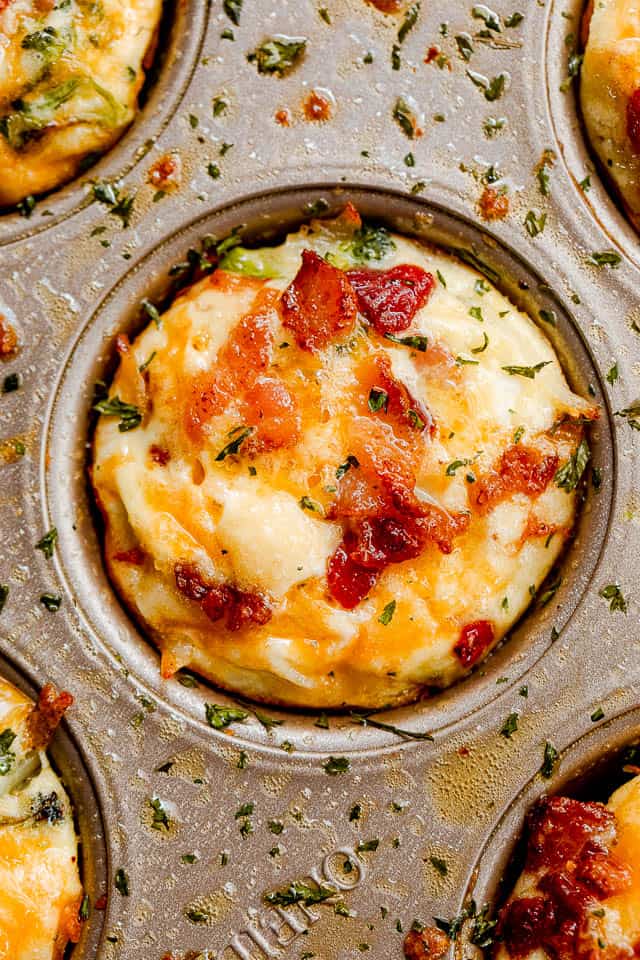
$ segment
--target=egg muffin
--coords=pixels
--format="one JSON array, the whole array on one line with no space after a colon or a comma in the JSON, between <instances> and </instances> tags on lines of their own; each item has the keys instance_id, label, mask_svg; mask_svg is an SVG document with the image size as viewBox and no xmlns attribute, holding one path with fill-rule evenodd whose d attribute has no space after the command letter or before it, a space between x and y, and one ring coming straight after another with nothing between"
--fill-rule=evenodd
<instances>
[{"instance_id":1,"label":"egg muffin","mask_svg":"<svg viewBox=\"0 0 640 960\"><path fill-rule=\"evenodd\" d=\"M152 58L162 11L162 0L101 0L97 3L86 0L0 0L0 206L9 206L65 184L117 141L135 117L139 94Z\"/></svg>"},{"instance_id":2,"label":"egg muffin","mask_svg":"<svg viewBox=\"0 0 640 960\"><path fill-rule=\"evenodd\" d=\"M571 534L576 512L578 483L590 456L583 423L599 416L596 406L571 392L555 352L542 332L480 273L442 251L364 223L350 206L338 219L307 224L278 246L249 250L228 239L201 259L201 276L162 311L146 302L150 323L136 338L118 337L119 368L98 410L91 477L104 522L105 562L119 595L161 650L163 676L189 665L225 688L265 701L317 708L352 706L373 708L412 701L427 687L445 688L481 661L529 606Z\"/></svg>"}]
</instances>

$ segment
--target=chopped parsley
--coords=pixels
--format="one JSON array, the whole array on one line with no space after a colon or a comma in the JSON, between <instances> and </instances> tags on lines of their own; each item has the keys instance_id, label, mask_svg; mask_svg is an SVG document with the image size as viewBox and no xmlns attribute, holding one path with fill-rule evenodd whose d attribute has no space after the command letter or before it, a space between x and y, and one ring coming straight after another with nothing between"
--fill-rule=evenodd
<instances>
[{"instance_id":1,"label":"chopped parsley","mask_svg":"<svg viewBox=\"0 0 640 960\"><path fill-rule=\"evenodd\" d=\"M404 19L398 31L397 37L400 44L402 44L411 30L412 30L417 21L420 10L420 1L412 5L407 11Z\"/></svg>"},{"instance_id":2,"label":"chopped parsley","mask_svg":"<svg viewBox=\"0 0 640 960\"><path fill-rule=\"evenodd\" d=\"M237 26L240 24L240 16L243 4L243 0L223 0L223 7L224 11L231 21Z\"/></svg>"},{"instance_id":3,"label":"chopped parsley","mask_svg":"<svg viewBox=\"0 0 640 960\"><path fill-rule=\"evenodd\" d=\"M393 111L393 119L397 122L401 129L409 139L414 139L416 134L416 121L414 113L404 98L400 97L396 101Z\"/></svg>"},{"instance_id":4,"label":"chopped parsley","mask_svg":"<svg viewBox=\"0 0 640 960\"><path fill-rule=\"evenodd\" d=\"M376 387L372 387L369 393L368 400L368 406L371 412L377 412L382 409L386 414L388 407L388 403L389 397L387 391Z\"/></svg>"},{"instance_id":5,"label":"chopped parsley","mask_svg":"<svg viewBox=\"0 0 640 960\"><path fill-rule=\"evenodd\" d=\"M215 458L216 462L224 461L227 456L237 454L244 441L254 432L255 428L251 426L245 427L240 425L228 433L228 436L232 438L218 454Z\"/></svg>"},{"instance_id":6,"label":"chopped parsley","mask_svg":"<svg viewBox=\"0 0 640 960\"><path fill-rule=\"evenodd\" d=\"M16 738L16 734L9 728L5 728L0 735L0 776L6 776L10 771L15 761L15 754L11 749L12 745Z\"/></svg>"},{"instance_id":7,"label":"chopped parsley","mask_svg":"<svg viewBox=\"0 0 640 960\"><path fill-rule=\"evenodd\" d=\"M546 366L550 364L553 361L545 361L532 366L526 366L508 365L501 368L510 375L519 375L533 380L537 374Z\"/></svg>"},{"instance_id":8,"label":"chopped parsley","mask_svg":"<svg viewBox=\"0 0 640 960\"><path fill-rule=\"evenodd\" d=\"M135 405L124 402L117 396L103 399L94 404L93 409L103 416L110 416L119 417L118 428L120 432L126 432L139 426L142 420L142 415L139 409Z\"/></svg>"},{"instance_id":9,"label":"chopped parsley","mask_svg":"<svg viewBox=\"0 0 640 960\"><path fill-rule=\"evenodd\" d=\"M361 842L357 845L356 850L357 853L368 852L375 852L378 848L380 841L376 838L365 842Z\"/></svg>"},{"instance_id":10,"label":"chopped parsley","mask_svg":"<svg viewBox=\"0 0 640 960\"><path fill-rule=\"evenodd\" d=\"M59 610L62 602L62 596L46 593L41 595L39 599L41 604L46 608L48 612L55 612Z\"/></svg>"},{"instance_id":11,"label":"chopped parsley","mask_svg":"<svg viewBox=\"0 0 640 960\"><path fill-rule=\"evenodd\" d=\"M374 718L371 714L352 711L350 717L353 723L363 726L369 726L389 732L403 739L412 740L417 740L433 742L433 737L431 734L407 730Z\"/></svg>"},{"instance_id":12,"label":"chopped parsley","mask_svg":"<svg viewBox=\"0 0 640 960\"><path fill-rule=\"evenodd\" d=\"M355 232L349 250L355 260L362 261L381 260L397 248L386 228L365 224Z\"/></svg>"},{"instance_id":13,"label":"chopped parsley","mask_svg":"<svg viewBox=\"0 0 640 960\"><path fill-rule=\"evenodd\" d=\"M56 527L53 527L36 543L35 548L42 551L45 558L49 559L53 556L54 550L58 540L58 533Z\"/></svg>"},{"instance_id":14,"label":"chopped parsley","mask_svg":"<svg viewBox=\"0 0 640 960\"><path fill-rule=\"evenodd\" d=\"M615 414L613 415L625 418L632 429L640 431L640 400L636 400L627 408L615 412Z\"/></svg>"},{"instance_id":15,"label":"chopped parsley","mask_svg":"<svg viewBox=\"0 0 640 960\"><path fill-rule=\"evenodd\" d=\"M160 831L168 831L170 826L170 820L161 800L156 797L149 800L149 805L152 811L152 817L151 828Z\"/></svg>"},{"instance_id":16,"label":"chopped parsley","mask_svg":"<svg viewBox=\"0 0 640 960\"><path fill-rule=\"evenodd\" d=\"M448 873L448 867L447 862L443 859L436 856L430 856L429 860L431 864L440 876L445 877Z\"/></svg>"},{"instance_id":17,"label":"chopped parsley","mask_svg":"<svg viewBox=\"0 0 640 960\"><path fill-rule=\"evenodd\" d=\"M268 905L285 907L298 903L302 903L307 906L320 903L335 895L336 891L320 885L312 887L301 881L294 881L286 888L265 894L264 900Z\"/></svg>"},{"instance_id":18,"label":"chopped parsley","mask_svg":"<svg viewBox=\"0 0 640 960\"><path fill-rule=\"evenodd\" d=\"M481 346L473 348L471 348L471 353L478 354L484 352L489 344L489 340L488 336L485 331L483 334L483 342Z\"/></svg>"},{"instance_id":19,"label":"chopped parsley","mask_svg":"<svg viewBox=\"0 0 640 960\"><path fill-rule=\"evenodd\" d=\"M604 718L605 714L602 708L598 707L591 715L590 718L593 723L598 722Z\"/></svg>"},{"instance_id":20,"label":"chopped parsley","mask_svg":"<svg viewBox=\"0 0 640 960\"><path fill-rule=\"evenodd\" d=\"M328 775L337 775L345 773L350 769L350 762L348 758L344 757L338 757L330 756L323 765L323 768Z\"/></svg>"},{"instance_id":21,"label":"chopped parsley","mask_svg":"<svg viewBox=\"0 0 640 960\"><path fill-rule=\"evenodd\" d=\"M301 509L316 513L322 516L324 515L324 509L320 503L307 495L303 495L298 502Z\"/></svg>"},{"instance_id":22,"label":"chopped parsley","mask_svg":"<svg viewBox=\"0 0 640 960\"><path fill-rule=\"evenodd\" d=\"M543 761L540 771L543 778L547 779L551 778L559 760L559 753L550 741L545 742Z\"/></svg>"},{"instance_id":23,"label":"chopped parsley","mask_svg":"<svg viewBox=\"0 0 640 960\"><path fill-rule=\"evenodd\" d=\"M387 333L383 336L390 341L418 350L420 352L426 352L428 343L427 337L423 335L411 335L403 337L398 337L391 334Z\"/></svg>"},{"instance_id":24,"label":"chopped parsley","mask_svg":"<svg viewBox=\"0 0 640 960\"><path fill-rule=\"evenodd\" d=\"M606 375L606 379L609 384L613 386L619 378L619 371L617 362L612 365Z\"/></svg>"},{"instance_id":25,"label":"chopped parsley","mask_svg":"<svg viewBox=\"0 0 640 960\"><path fill-rule=\"evenodd\" d=\"M462 33L455 36L455 39L457 46L459 52L464 61L468 62L475 51L472 44L472 39L470 35L466 33Z\"/></svg>"},{"instance_id":26,"label":"chopped parsley","mask_svg":"<svg viewBox=\"0 0 640 960\"><path fill-rule=\"evenodd\" d=\"M208 725L214 729L220 730L228 727L231 723L245 721L249 715L246 711L238 708L224 706L217 704L211 704L207 703L205 706L205 714Z\"/></svg>"},{"instance_id":27,"label":"chopped parsley","mask_svg":"<svg viewBox=\"0 0 640 960\"><path fill-rule=\"evenodd\" d=\"M501 98L506 88L507 75L503 72L491 79L483 75L474 71L467 69L466 74L478 88L483 90L484 95L487 101L493 102Z\"/></svg>"},{"instance_id":28,"label":"chopped parsley","mask_svg":"<svg viewBox=\"0 0 640 960\"><path fill-rule=\"evenodd\" d=\"M618 612L627 613L627 602L620 588L617 584L610 584L601 589L599 593L600 597L609 602L609 606L610 612Z\"/></svg>"},{"instance_id":29,"label":"chopped parsley","mask_svg":"<svg viewBox=\"0 0 640 960\"><path fill-rule=\"evenodd\" d=\"M519 716L517 712L512 712L507 718L500 730L500 734L507 739L511 739L513 734L518 731L518 724Z\"/></svg>"},{"instance_id":30,"label":"chopped parsley","mask_svg":"<svg viewBox=\"0 0 640 960\"><path fill-rule=\"evenodd\" d=\"M546 213L542 213L537 216L535 210L529 210L524 219L524 224L528 234L531 238L535 238L543 232L546 224L547 215Z\"/></svg>"},{"instance_id":31,"label":"chopped parsley","mask_svg":"<svg viewBox=\"0 0 640 960\"><path fill-rule=\"evenodd\" d=\"M471 13L474 18L483 20L487 28L497 32L501 32L501 25L499 15L483 4L473 6Z\"/></svg>"},{"instance_id":32,"label":"chopped parsley","mask_svg":"<svg viewBox=\"0 0 640 960\"><path fill-rule=\"evenodd\" d=\"M295 67L304 55L307 42L307 38L295 38L275 37L265 41L251 53L248 56L249 62L255 63L259 73L283 77Z\"/></svg>"},{"instance_id":33,"label":"chopped parsley","mask_svg":"<svg viewBox=\"0 0 640 960\"><path fill-rule=\"evenodd\" d=\"M571 492L575 490L586 468L591 456L590 450L586 440L582 440L576 450L565 464L560 467L556 473L554 478L557 486L567 492Z\"/></svg>"},{"instance_id":34,"label":"chopped parsley","mask_svg":"<svg viewBox=\"0 0 640 960\"><path fill-rule=\"evenodd\" d=\"M127 874L123 868L119 868L116 872L115 877L115 887L122 896L128 897L130 893L129 883L129 879Z\"/></svg>"},{"instance_id":35,"label":"chopped parsley","mask_svg":"<svg viewBox=\"0 0 640 960\"><path fill-rule=\"evenodd\" d=\"M350 468L359 468L359 463L356 457L352 455L348 455L346 461L337 468L335 473L336 479L340 479L347 473Z\"/></svg>"},{"instance_id":36,"label":"chopped parsley","mask_svg":"<svg viewBox=\"0 0 640 960\"><path fill-rule=\"evenodd\" d=\"M129 227L133 209L135 196L121 193L120 188L111 183L105 182L98 182L93 184L92 192L94 200L98 201L108 207L110 214L120 219L122 224L123 229Z\"/></svg>"},{"instance_id":37,"label":"chopped parsley","mask_svg":"<svg viewBox=\"0 0 640 960\"><path fill-rule=\"evenodd\" d=\"M395 612L396 608L396 600L392 600L386 604L378 620L382 625L387 626L391 621Z\"/></svg>"},{"instance_id":38,"label":"chopped parsley","mask_svg":"<svg viewBox=\"0 0 640 960\"><path fill-rule=\"evenodd\" d=\"M613 251L605 251L601 252L594 252L589 259L588 262L601 268L606 266L614 268L618 267L621 261L621 256L617 253Z\"/></svg>"}]
</instances>

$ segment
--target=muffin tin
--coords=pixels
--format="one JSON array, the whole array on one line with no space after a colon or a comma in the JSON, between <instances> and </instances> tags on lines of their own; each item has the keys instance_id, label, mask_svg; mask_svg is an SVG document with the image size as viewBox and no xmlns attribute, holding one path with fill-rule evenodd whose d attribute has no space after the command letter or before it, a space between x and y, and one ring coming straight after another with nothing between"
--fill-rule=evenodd
<instances>
[{"instance_id":1,"label":"muffin tin","mask_svg":"<svg viewBox=\"0 0 640 960\"><path fill-rule=\"evenodd\" d=\"M21 375L20 389L0 397L0 489L0 581L11 589L0 619L0 671L36 687L49 679L76 697L53 754L76 803L92 914L73 958L315 957L322 960L402 957L402 940L414 920L456 916L469 896L481 905L499 896L499 880L530 803L543 791L561 789L610 750L639 736L638 698L640 625L636 585L640 559L639 435L621 415L639 395L640 331L638 237L613 205L583 142L574 90L559 91L567 70L567 34L578 30L580 3L527 4L521 24L478 38L485 26L466 3L422 4L416 24L399 46L400 70L393 69L392 50L403 17L385 16L364 0L326 0L326 5L256 0L243 8L236 27L219 4L177 4L170 49L139 118L126 136L85 178L38 202L29 220L10 213L0 219L0 310L18 331L22 350L0 373ZM159 678L159 657L120 605L104 571L86 478L93 384L113 371L115 334L141 328L139 301L160 298L169 286L168 270L207 234L222 238L238 227L249 240L272 236L309 218L311 208L338 209L348 200L391 227L470 254L499 275L498 286L535 317L554 315L555 325L541 321L579 392L594 391L603 415L589 437L601 485L588 484L577 532L558 573L563 582L546 605L535 604L510 637L469 680L415 705L373 715L373 726L348 713L327 718L244 704L249 717L218 732L205 723L205 703L238 704L203 681L189 687ZM333 881L350 916L328 904L278 912L264 904L263 895L307 876ZM308 38L305 59L284 78L264 76L245 58L265 37L280 34ZM91 197L91 180L117 179L124 194L136 196L128 228ZM491 166L509 190L510 215L487 224L478 215L478 201ZM170 151L181 156L182 186L157 200L147 178L151 165ZM333 96L333 117L326 124L304 120L303 100L318 87ZM424 135L410 141L392 116L398 96L416 109ZM506 73L503 96L490 102L476 82ZM549 781L539 774L547 741L562 755ZM33 545L54 525L60 536L52 560ZM628 612L612 611L600 592L619 584ZM523 224L529 210L547 215L543 232L532 238ZM549 196L541 195L536 169L548 150ZM620 265L597 267L591 255L609 250L620 255ZM62 595L61 609L52 614L38 601L43 592ZM471 35L472 59L462 60L455 37ZM159 798L169 824L154 823L152 802ZM489 117L505 122L491 138L482 129ZM325 770L330 757L345 758L343 774ZM492 5L505 20L518 6L503 1ZM509 739L500 729L517 712L518 728ZM12 437L25 444L25 456L10 456ZM469 953L464 934L452 949ZM288 127L275 119L288 110ZM578 186L589 174L591 191Z\"/></svg>"}]
</instances>

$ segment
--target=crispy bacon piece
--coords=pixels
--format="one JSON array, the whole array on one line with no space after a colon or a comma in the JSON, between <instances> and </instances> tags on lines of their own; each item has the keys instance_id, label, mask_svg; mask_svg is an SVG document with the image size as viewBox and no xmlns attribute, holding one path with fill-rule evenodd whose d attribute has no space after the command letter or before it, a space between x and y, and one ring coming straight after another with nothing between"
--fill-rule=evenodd
<instances>
[{"instance_id":1,"label":"crispy bacon piece","mask_svg":"<svg viewBox=\"0 0 640 960\"><path fill-rule=\"evenodd\" d=\"M528 817L529 835L525 869L536 875L540 896L514 899L503 908L499 917L498 934L504 941L511 956L516 960L540 948L557 960L595 960L599 957L624 957L630 955L625 951L608 952L602 944L597 907L601 902L628 889L632 882L631 871L610 852L616 841L616 816L600 803L586 803L563 797L541 799Z\"/></svg>"},{"instance_id":2,"label":"crispy bacon piece","mask_svg":"<svg viewBox=\"0 0 640 960\"><path fill-rule=\"evenodd\" d=\"M325 348L334 340L347 336L353 330L357 314L357 302L355 294L344 272L331 265L312 250L306 249L302 253L302 264L295 278L282 294L281 305L284 326L292 330L300 347L315 353Z\"/></svg>"},{"instance_id":3,"label":"crispy bacon piece","mask_svg":"<svg viewBox=\"0 0 640 960\"><path fill-rule=\"evenodd\" d=\"M174 568L175 583L179 592L188 599L198 602L206 616L213 622L226 618L226 628L234 632L252 624L264 625L272 617L272 610L265 596L257 592L249 592L243 591L230 584L218 584L206 582L195 564L177 563Z\"/></svg>"},{"instance_id":4,"label":"crispy bacon piece","mask_svg":"<svg viewBox=\"0 0 640 960\"><path fill-rule=\"evenodd\" d=\"M346 275L357 295L358 308L360 312L379 334L396 333L406 330L410 325L419 309L424 307L435 285L434 277L420 267L408 264L400 264L388 270L359 269L346 271Z\"/></svg>"},{"instance_id":5,"label":"crispy bacon piece","mask_svg":"<svg viewBox=\"0 0 640 960\"><path fill-rule=\"evenodd\" d=\"M164 467L170 460L171 458L169 451L155 444L152 444L149 449L149 454L152 461Z\"/></svg>"},{"instance_id":6,"label":"crispy bacon piece","mask_svg":"<svg viewBox=\"0 0 640 960\"><path fill-rule=\"evenodd\" d=\"M1 313L0 315L0 359L9 359L16 355L18 346L18 337L13 327ZM0 11L2 8L2 0L0 0Z\"/></svg>"},{"instance_id":7,"label":"crispy bacon piece","mask_svg":"<svg viewBox=\"0 0 640 960\"><path fill-rule=\"evenodd\" d=\"M478 201L478 208L483 218L488 221L500 220L507 216L509 209L509 198L507 194L502 193L491 187L486 186L484 189Z\"/></svg>"},{"instance_id":8,"label":"crispy bacon piece","mask_svg":"<svg viewBox=\"0 0 640 960\"><path fill-rule=\"evenodd\" d=\"M421 930L410 930L404 940L403 948L406 960L440 960L448 950L451 942L448 936L442 931L429 925Z\"/></svg>"},{"instance_id":9,"label":"crispy bacon piece","mask_svg":"<svg viewBox=\"0 0 640 960\"><path fill-rule=\"evenodd\" d=\"M631 142L634 153L640 153L640 87L633 92L629 100L627 106L626 119L628 136Z\"/></svg>"},{"instance_id":10,"label":"crispy bacon piece","mask_svg":"<svg viewBox=\"0 0 640 960\"><path fill-rule=\"evenodd\" d=\"M284 382L278 378L260 378L245 394L242 405L246 422L258 428L245 444L247 452L254 453L294 446L299 439L301 428L301 418L295 398Z\"/></svg>"},{"instance_id":11,"label":"crispy bacon piece","mask_svg":"<svg viewBox=\"0 0 640 960\"><path fill-rule=\"evenodd\" d=\"M308 121L325 122L331 118L332 108L332 104L329 99L317 90L312 90L303 103L303 108L305 117Z\"/></svg>"},{"instance_id":12,"label":"crispy bacon piece","mask_svg":"<svg viewBox=\"0 0 640 960\"><path fill-rule=\"evenodd\" d=\"M419 499L415 493L415 479L407 447L396 440L390 426L361 418L355 418L349 445L358 463L340 479L336 500L328 513L330 517L347 521L344 537L328 564L328 582L330 595L345 608L352 609L367 595L384 569L392 563L399 563L419 556L430 542L435 543L443 553L452 552L454 538L467 527L469 520L467 514L450 515L436 505Z\"/></svg>"},{"instance_id":13,"label":"crispy bacon piece","mask_svg":"<svg viewBox=\"0 0 640 960\"><path fill-rule=\"evenodd\" d=\"M454 652L464 668L470 668L480 660L494 641L495 633L492 621L478 620L465 625L461 631L459 640L454 648Z\"/></svg>"},{"instance_id":14,"label":"crispy bacon piece","mask_svg":"<svg viewBox=\"0 0 640 960\"><path fill-rule=\"evenodd\" d=\"M177 190L180 185L182 169L182 164L180 156L175 153L167 153L154 162L149 169L147 178L149 183L157 189L167 192Z\"/></svg>"},{"instance_id":15,"label":"crispy bacon piece","mask_svg":"<svg viewBox=\"0 0 640 960\"><path fill-rule=\"evenodd\" d=\"M261 372L268 367L271 357L273 338L270 323L270 316L275 300L275 291L265 291L259 294L252 310L239 321L218 355L215 370L196 379L192 385L185 412L185 425L188 435L196 441L201 438L203 428L211 418L224 412L233 399L254 385Z\"/></svg>"},{"instance_id":16,"label":"crispy bacon piece","mask_svg":"<svg viewBox=\"0 0 640 960\"><path fill-rule=\"evenodd\" d=\"M486 476L478 480L470 492L471 500L480 513L486 513L500 501L512 493L523 493L532 497L537 496L545 490L555 475L559 461L558 455L544 455L534 448L518 443L507 448L502 455L497 466Z\"/></svg>"},{"instance_id":17,"label":"crispy bacon piece","mask_svg":"<svg viewBox=\"0 0 640 960\"><path fill-rule=\"evenodd\" d=\"M382 390L387 396L387 402L372 414L393 423L398 435L408 440L427 431L432 435L435 431L435 424L429 411L421 401L414 397L403 382L394 377L389 357L382 355L377 355L373 364L368 364L362 375L362 381L368 405L371 390ZM372 412L369 405L367 411Z\"/></svg>"},{"instance_id":18,"label":"crispy bacon piece","mask_svg":"<svg viewBox=\"0 0 640 960\"><path fill-rule=\"evenodd\" d=\"M40 692L37 704L30 713L27 722L28 733L33 749L39 750L47 747L66 710L73 704L73 696L65 691L58 693L55 687L50 683L44 685Z\"/></svg>"}]
</instances>

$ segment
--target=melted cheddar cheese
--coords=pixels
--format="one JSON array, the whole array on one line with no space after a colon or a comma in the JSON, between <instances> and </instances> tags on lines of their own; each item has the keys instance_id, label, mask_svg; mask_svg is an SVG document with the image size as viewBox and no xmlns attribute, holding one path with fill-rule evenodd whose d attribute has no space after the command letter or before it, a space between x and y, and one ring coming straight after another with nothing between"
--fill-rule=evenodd
<instances>
[{"instance_id":1,"label":"melted cheddar cheese","mask_svg":"<svg viewBox=\"0 0 640 960\"><path fill-rule=\"evenodd\" d=\"M155 40L162 9L162 0L65 0L56 4L39 0L0 0L0 206L14 204L27 196L51 190L72 178L88 159L109 149L135 117L138 95L144 81L144 67Z\"/></svg>"},{"instance_id":2,"label":"melted cheddar cheese","mask_svg":"<svg viewBox=\"0 0 640 960\"><path fill-rule=\"evenodd\" d=\"M525 611L571 532L576 509L576 491L554 480L555 472L572 468L582 429L575 419L597 416L597 410L570 391L554 351L539 329L483 277L441 251L364 227L353 208L336 221L315 221L276 247L228 252L215 272L186 289L132 344L120 338L121 361L95 433L92 479L106 529L104 557L120 595L162 649L164 676L187 664L223 686L266 701L319 707L374 706L411 701L424 686L446 687L477 663ZM381 296L415 296L415 277L431 292L401 332L384 337L359 314L347 333L342 327L321 344L317 324L334 292L348 313L363 264L366 283L381 285ZM355 524L363 540L367 510L389 535L386 550L409 541L404 513L429 516L416 522L420 537L428 527L427 542L370 571L339 566L340 554ZM490 493L501 464L520 458L546 466L547 479L540 487ZM305 302L300 257L319 282L317 302ZM394 519L380 519L381 486ZM225 596L236 604L224 621Z\"/></svg>"},{"instance_id":3,"label":"melted cheddar cheese","mask_svg":"<svg viewBox=\"0 0 640 960\"><path fill-rule=\"evenodd\" d=\"M561 854L556 863L543 856L529 857L508 904L503 910L498 929L504 941L496 951L496 960L578 960L588 957L592 960L630 960L640 952L640 776L636 776L613 793L606 807L555 798L560 814L543 817L539 836L546 833L546 841L530 840L530 847L538 851L551 843Z\"/></svg>"},{"instance_id":4,"label":"melted cheddar cheese","mask_svg":"<svg viewBox=\"0 0 640 960\"><path fill-rule=\"evenodd\" d=\"M27 697L0 678L0 960L60 960L70 939L77 940L79 931L78 912L82 897L78 866L78 848L70 802L58 777L49 765L45 751L33 747L31 721L35 708Z\"/></svg>"},{"instance_id":5,"label":"melted cheddar cheese","mask_svg":"<svg viewBox=\"0 0 640 960\"><path fill-rule=\"evenodd\" d=\"M629 0L600 0L589 4L585 17L585 33L587 39L581 73L581 105L589 139L605 170L613 182L628 213L636 227L640 227L640 5Z\"/></svg>"}]
</instances>

